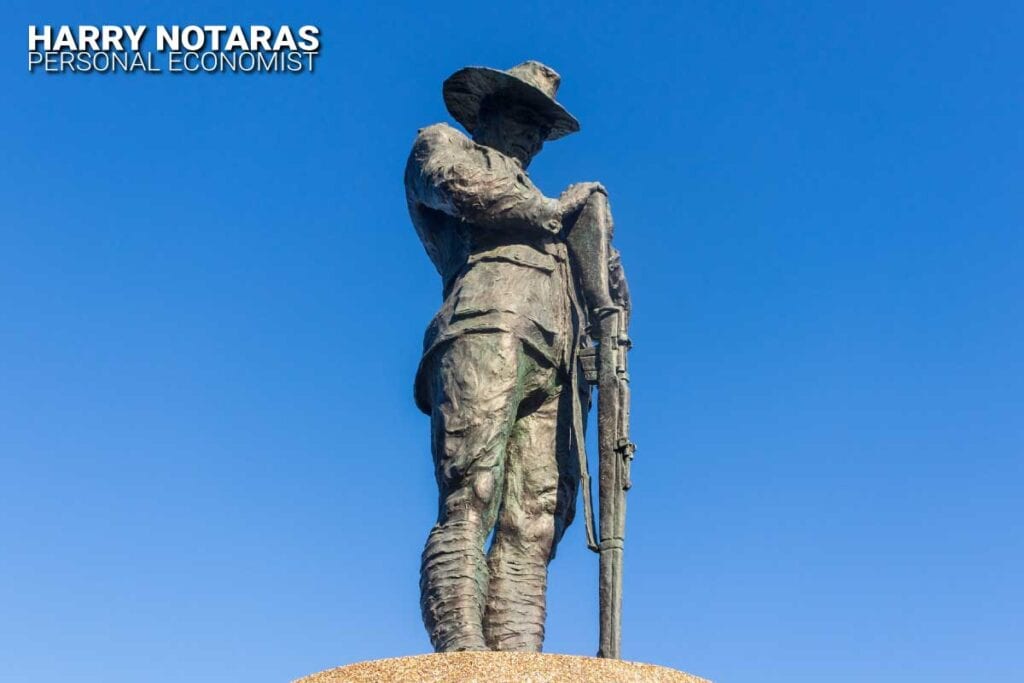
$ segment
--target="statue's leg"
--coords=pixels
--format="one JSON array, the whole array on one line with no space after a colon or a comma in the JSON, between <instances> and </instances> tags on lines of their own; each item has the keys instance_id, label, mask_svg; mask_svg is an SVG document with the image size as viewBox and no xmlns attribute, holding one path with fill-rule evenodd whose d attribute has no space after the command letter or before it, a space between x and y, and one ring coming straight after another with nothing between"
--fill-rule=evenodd
<instances>
[{"instance_id":1,"label":"statue's leg","mask_svg":"<svg viewBox=\"0 0 1024 683\"><path fill-rule=\"evenodd\" d=\"M494 540L488 558L491 577L484 628L488 645L494 650L538 652L543 648L547 565L554 556L556 546L573 517L579 478L578 465L570 450L571 393L566 388L545 400L534 412L519 418L510 437L507 456L505 490Z\"/></svg>"},{"instance_id":2,"label":"statue's leg","mask_svg":"<svg viewBox=\"0 0 1024 683\"><path fill-rule=\"evenodd\" d=\"M487 650L482 629L482 618L486 597L488 574L483 545L494 524L503 484L506 445L522 393L522 344L510 333L467 334L452 341L434 361L432 384L432 447L439 490L439 518L429 535L422 557L421 580L421 604L424 622L436 651Z\"/></svg>"}]
</instances>

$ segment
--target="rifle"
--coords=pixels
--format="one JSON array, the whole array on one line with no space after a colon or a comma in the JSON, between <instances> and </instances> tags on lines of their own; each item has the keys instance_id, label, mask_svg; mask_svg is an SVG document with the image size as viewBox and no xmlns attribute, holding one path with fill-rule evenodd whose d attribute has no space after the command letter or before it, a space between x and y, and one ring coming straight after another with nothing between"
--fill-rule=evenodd
<instances>
[{"instance_id":1,"label":"rifle","mask_svg":"<svg viewBox=\"0 0 1024 683\"><path fill-rule=\"evenodd\" d=\"M585 379L598 387L599 495L599 545L593 543L594 533L589 477L586 473L586 454L582 453L585 517L589 547L600 554L599 581L600 633L599 657L619 659L621 655L621 624L623 545L625 530L625 492L631 487L630 470L635 448L629 437L630 395L627 355L631 342L628 335L629 307L628 291L611 241L613 225L606 201L592 202L588 201L567 237L569 253L588 310L590 335L597 344L580 350L578 355Z\"/></svg>"}]
</instances>

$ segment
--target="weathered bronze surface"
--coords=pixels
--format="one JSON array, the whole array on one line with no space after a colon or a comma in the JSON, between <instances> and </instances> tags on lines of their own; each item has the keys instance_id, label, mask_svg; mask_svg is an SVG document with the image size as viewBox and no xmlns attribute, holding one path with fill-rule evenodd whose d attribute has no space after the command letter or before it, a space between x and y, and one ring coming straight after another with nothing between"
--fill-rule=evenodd
<instances>
[{"instance_id":1,"label":"weathered bronze surface","mask_svg":"<svg viewBox=\"0 0 1024 683\"><path fill-rule=\"evenodd\" d=\"M543 196L525 171L544 143L579 130L579 124L555 99L560 78L551 68L531 60L506 71L477 67L462 68L445 82L443 92L448 111L471 133L472 139L443 123L419 130L405 172L407 201L414 226L443 283L443 304L427 328L415 389L416 404L431 417L432 450L439 493L438 518L426 541L421 568L421 604L424 622L436 651L498 650L539 652L543 644L547 566L574 514L578 486L583 482L588 544L600 553L601 656L619 658L622 548L630 460L628 375L626 369L630 300L620 259L611 244L612 220L605 187L593 182L572 184L556 199ZM595 537L583 436L592 382L599 387L600 544Z\"/></svg>"}]
</instances>

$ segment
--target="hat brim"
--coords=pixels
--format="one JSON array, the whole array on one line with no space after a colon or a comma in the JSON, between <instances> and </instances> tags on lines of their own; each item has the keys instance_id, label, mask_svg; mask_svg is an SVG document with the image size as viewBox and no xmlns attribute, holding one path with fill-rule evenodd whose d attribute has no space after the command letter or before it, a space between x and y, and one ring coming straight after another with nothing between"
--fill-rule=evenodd
<instances>
[{"instance_id":1,"label":"hat brim","mask_svg":"<svg viewBox=\"0 0 1024 683\"><path fill-rule=\"evenodd\" d=\"M500 93L508 95L528 105L548 121L550 128L546 140L554 140L580 130L579 122L557 102L535 86L503 71L487 67L466 67L454 73L443 84L443 95L446 106L451 115L472 134L476 127L481 103L488 96Z\"/></svg>"}]
</instances>

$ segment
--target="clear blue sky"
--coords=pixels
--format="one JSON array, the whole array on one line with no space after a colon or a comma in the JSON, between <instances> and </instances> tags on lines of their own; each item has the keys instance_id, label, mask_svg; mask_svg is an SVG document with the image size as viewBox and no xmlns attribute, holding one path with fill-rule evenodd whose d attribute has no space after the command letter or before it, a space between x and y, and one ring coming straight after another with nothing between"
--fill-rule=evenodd
<instances>
[{"instance_id":1,"label":"clear blue sky","mask_svg":"<svg viewBox=\"0 0 1024 683\"><path fill-rule=\"evenodd\" d=\"M560 98L582 123L581 133L547 146L530 171L549 196L577 180L601 180L609 189L634 296L634 436L639 446L630 501L624 648L627 657L686 669L726 683L1023 681L1024 291L1024 135L1024 12L1020 3L547 3L354 3L20 2L2 9L0 141L0 681L120 682L277 681L353 661L428 650L418 611L418 557L435 508L427 419L415 410L410 391L423 329L439 303L440 286L408 220L400 178L416 128L446 119L440 81L466 63L508 67L528 57L546 61L564 75ZM24 62L29 23L315 23L325 44L313 76L28 76ZM596 641L596 561L575 524L551 569L548 651L593 654Z\"/></svg>"}]
</instances>

